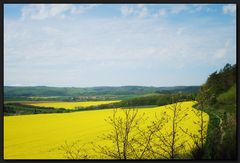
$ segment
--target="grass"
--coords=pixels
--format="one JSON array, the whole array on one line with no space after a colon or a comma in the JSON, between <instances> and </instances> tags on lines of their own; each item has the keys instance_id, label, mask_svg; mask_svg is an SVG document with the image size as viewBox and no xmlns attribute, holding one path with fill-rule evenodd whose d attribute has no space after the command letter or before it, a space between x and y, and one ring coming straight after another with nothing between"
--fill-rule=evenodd
<instances>
[{"instance_id":1,"label":"grass","mask_svg":"<svg viewBox=\"0 0 240 163\"><path fill-rule=\"evenodd\" d=\"M120 101L118 100L114 101L96 101L80 102L45 102L35 103L37 102L31 103L26 104L29 105L42 107L46 107L59 108L71 109L75 109L79 107L81 108L82 107L96 106L104 104L108 104L118 102Z\"/></svg>"},{"instance_id":2,"label":"grass","mask_svg":"<svg viewBox=\"0 0 240 163\"><path fill-rule=\"evenodd\" d=\"M110 141L104 142L98 137L112 130L105 120L112 115L112 109L106 109L102 110L95 110L82 112L78 112L55 114L40 114L32 115L10 116L4 116L4 159L65 159L64 152L58 149L66 143L72 143L78 141L79 146L84 146L84 150L95 160L103 157L99 154L93 152L91 143L92 141L96 145L112 145ZM188 102L183 102L181 107L188 108L189 117L182 121L181 126L182 127L189 130L190 132L197 133L198 129L197 125L193 123L196 119L192 106L196 103L193 100ZM159 106L161 107L145 108L139 109L139 115L144 113L149 117L149 121L144 124L146 125L155 119L155 114L160 117L162 116L165 111L167 115L171 115L171 111L164 106ZM193 143L188 136L181 136L181 142L186 142ZM168 130L171 125L169 122L163 130ZM205 117L208 122L209 119L207 113ZM186 152L190 150L186 146ZM182 135L182 133L178 134Z\"/></svg>"}]
</instances>

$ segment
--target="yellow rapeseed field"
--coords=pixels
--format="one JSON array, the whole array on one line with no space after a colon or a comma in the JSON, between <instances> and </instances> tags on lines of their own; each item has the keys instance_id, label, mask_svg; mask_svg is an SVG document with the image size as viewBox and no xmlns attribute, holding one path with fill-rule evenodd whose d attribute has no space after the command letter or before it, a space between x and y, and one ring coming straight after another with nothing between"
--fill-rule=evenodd
<instances>
[{"instance_id":1,"label":"yellow rapeseed field","mask_svg":"<svg viewBox=\"0 0 240 163\"><path fill-rule=\"evenodd\" d=\"M82 149L83 152L87 152L88 155L92 155L92 159L98 159L103 157L99 154L95 153L92 149L92 142L96 145L111 145L111 142L105 143L99 136L111 132L111 126L104 120L113 114L113 109L107 109L105 110L96 110L79 112L69 113L43 114L12 116L4 116L4 159L65 159L64 151L59 150L60 147L66 144L71 144L78 141L78 147L84 145ZM191 101L181 103L183 108L189 108L186 112L189 115L179 124L184 129L188 129L189 132L194 133L198 133L199 128L197 124L193 123L199 118L193 113L197 111L191 106L197 102ZM149 117L149 122L153 120L157 117L172 115L171 111L168 107L163 106L159 107L138 109L138 115L144 114ZM188 142L190 146L193 143L189 137L186 135L180 139L180 142ZM171 124L169 121L168 124L162 129L166 131L171 128ZM204 112L204 119L207 123L210 117ZM188 152L190 148L186 148L184 152ZM180 135L184 133L179 130Z\"/></svg>"},{"instance_id":2,"label":"yellow rapeseed field","mask_svg":"<svg viewBox=\"0 0 240 163\"><path fill-rule=\"evenodd\" d=\"M68 109L76 109L78 107L82 107L95 106L103 104L108 104L112 103L119 102L119 100L114 100L116 101L96 101L80 102L46 102L34 103L36 102L32 103L28 103L28 105L44 107L63 108Z\"/></svg>"}]
</instances>

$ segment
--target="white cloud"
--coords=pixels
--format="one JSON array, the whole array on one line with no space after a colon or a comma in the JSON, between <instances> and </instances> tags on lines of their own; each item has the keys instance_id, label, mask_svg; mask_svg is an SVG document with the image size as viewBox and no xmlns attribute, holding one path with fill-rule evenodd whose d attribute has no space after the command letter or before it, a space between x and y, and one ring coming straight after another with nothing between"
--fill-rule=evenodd
<instances>
[{"instance_id":1,"label":"white cloud","mask_svg":"<svg viewBox=\"0 0 240 163\"><path fill-rule=\"evenodd\" d=\"M152 15L155 17L161 17L166 15L167 13L166 9L159 9L157 13Z\"/></svg>"},{"instance_id":2,"label":"white cloud","mask_svg":"<svg viewBox=\"0 0 240 163\"><path fill-rule=\"evenodd\" d=\"M160 9L159 11L159 15L162 16L166 15L166 10L164 9Z\"/></svg>"},{"instance_id":3,"label":"white cloud","mask_svg":"<svg viewBox=\"0 0 240 163\"><path fill-rule=\"evenodd\" d=\"M223 8L223 13L225 14L229 14L234 15L236 12L236 5L234 4L226 4L228 5L224 5Z\"/></svg>"},{"instance_id":4,"label":"white cloud","mask_svg":"<svg viewBox=\"0 0 240 163\"><path fill-rule=\"evenodd\" d=\"M211 52L209 49L203 52L203 49L197 49L205 44L211 44L212 40L217 40L216 35L210 34L215 37L204 37L201 32L194 31L194 32L189 29L176 26L172 26L165 23L160 23L161 25L154 25L155 21L151 21L142 19L121 20L121 19L114 20L94 19L95 20L82 21L72 26L72 21L68 20L64 26L52 23L47 26L43 24L38 24L32 23L17 25L18 29L15 29L15 25L9 26L6 32L5 44L7 53L5 59L11 61L18 59L20 61L16 64L27 63L33 60L37 65L66 64L87 61L111 61L120 62L128 60L129 61L145 61L154 58L160 62L171 61L172 58L183 61L186 59L190 58L198 60L200 58L204 55L196 55L199 53L209 54ZM215 57L220 58L223 52L220 51ZM224 46L228 47L229 43ZM170 37L175 33L174 37Z\"/></svg>"},{"instance_id":5,"label":"white cloud","mask_svg":"<svg viewBox=\"0 0 240 163\"><path fill-rule=\"evenodd\" d=\"M198 6L196 9L196 11L201 11L203 8L203 6Z\"/></svg>"},{"instance_id":6,"label":"white cloud","mask_svg":"<svg viewBox=\"0 0 240 163\"><path fill-rule=\"evenodd\" d=\"M140 8L142 8L147 5L144 4L138 4L136 5Z\"/></svg>"},{"instance_id":7,"label":"white cloud","mask_svg":"<svg viewBox=\"0 0 240 163\"><path fill-rule=\"evenodd\" d=\"M197 11L201 11L204 7L209 6L209 4L195 4L191 5L195 7L193 8Z\"/></svg>"},{"instance_id":8,"label":"white cloud","mask_svg":"<svg viewBox=\"0 0 240 163\"><path fill-rule=\"evenodd\" d=\"M46 26L42 28L43 31L49 34L57 34L63 32L59 30L59 29L51 27Z\"/></svg>"},{"instance_id":9,"label":"white cloud","mask_svg":"<svg viewBox=\"0 0 240 163\"><path fill-rule=\"evenodd\" d=\"M216 12L216 10L210 7L209 8L209 4L185 4L165 5L167 4L161 5L156 5L159 6L154 9L151 9L152 4L138 4L136 5L122 5L120 9L121 9L121 14L126 17L127 16L134 16L142 18L148 17L149 18L158 18L166 15L169 16L178 14L183 13L183 12L188 14L190 13L192 14L198 12Z\"/></svg>"},{"instance_id":10,"label":"white cloud","mask_svg":"<svg viewBox=\"0 0 240 163\"><path fill-rule=\"evenodd\" d=\"M30 5L26 5L22 10L22 18L23 20L28 19L37 20L41 20L53 17L65 18L66 17L65 13L78 14L84 13L85 12L90 9L91 9L96 6L99 6L96 4L85 4L81 5L65 4L32 4Z\"/></svg>"},{"instance_id":11,"label":"white cloud","mask_svg":"<svg viewBox=\"0 0 240 163\"><path fill-rule=\"evenodd\" d=\"M139 4L137 5L136 5L132 6L134 5L128 6L130 5L125 5L121 6L121 14L126 17L127 16L138 16L140 18L144 18L148 16L149 15L147 6L146 5Z\"/></svg>"},{"instance_id":12,"label":"white cloud","mask_svg":"<svg viewBox=\"0 0 240 163\"><path fill-rule=\"evenodd\" d=\"M139 19L140 13L144 16L149 16L153 10L145 6L140 7L128 6L124 6L128 8L122 14L135 16L128 19L120 17L116 18L81 18L67 19L63 22L53 18L51 21L45 20L48 17L60 16L72 11L72 6L67 9L51 10L45 15L39 11L44 9L39 9L37 13L32 12L26 16L36 15L43 19L40 21L5 21L4 26L4 77L5 81L11 84L17 83L28 85L41 83L47 85L52 85L69 84L79 86L108 85L128 84L137 79L141 83L148 85L155 82L151 79L162 82L166 81L163 85L167 84L170 80L167 76L170 72L169 69L191 69L199 65L208 65L212 62L216 64L234 60L234 40L235 32L234 28L229 28L229 24L222 26L214 26L213 20L205 19L194 21L190 21L180 25L173 22L160 19ZM162 11L157 10L158 14L163 16L172 10L163 8ZM176 76L172 81L178 81ZM233 57L229 59L229 55ZM164 79L160 78L164 75ZM178 72L173 72L179 75Z\"/></svg>"},{"instance_id":13,"label":"white cloud","mask_svg":"<svg viewBox=\"0 0 240 163\"><path fill-rule=\"evenodd\" d=\"M148 17L148 11L147 7L143 7L140 11L139 13L139 17L142 18L146 17L147 15Z\"/></svg>"},{"instance_id":14,"label":"white cloud","mask_svg":"<svg viewBox=\"0 0 240 163\"><path fill-rule=\"evenodd\" d=\"M51 17L60 16L65 12L71 8L73 6L70 4L31 4L33 5L28 5L23 8L22 11L22 19L26 19L29 18L35 20L40 20L45 19Z\"/></svg>"},{"instance_id":15,"label":"white cloud","mask_svg":"<svg viewBox=\"0 0 240 163\"><path fill-rule=\"evenodd\" d=\"M176 14L178 14L188 9L187 5L183 4L179 4L177 5L173 5L175 6L171 8L171 13Z\"/></svg>"},{"instance_id":16,"label":"white cloud","mask_svg":"<svg viewBox=\"0 0 240 163\"><path fill-rule=\"evenodd\" d=\"M178 28L176 31L177 36L178 35L181 35L183 33L184 29L185 28Z\"/></svg>"},{"instance_id":17,"label":"white cloud","mask_svg":"<svg viewBox=\"0 0 240 163\"><path fill-rule=\"evenodd\" d=\"M134 11L135 10L131 7L126 6L122 6L121 8L121 12L123 16L127 16L131 15Z\"/></svg>"},{"instance_id":18,"label":"white cloud","mask_svg":"<svg viewBox=\"0 0 240 163\"><path fill-rule=\"evenodd\" d=\"M230 40L227 40L224 45L224 47L217 50L214 56L216 59L225 59L229 51L230 44Z\"/></svg>"},{"instance_id":19,"label":"white cloud","mask_svg":"<svg viewBox=\"0 0 240 163\"><path fill-rule=\"evenodd\" d=\"M85 5L73 6L71 8L71 13L76 14L80 14L85 12L97 6L102 5L100 4L83 4Z\"/></svg>"}]
</instances>

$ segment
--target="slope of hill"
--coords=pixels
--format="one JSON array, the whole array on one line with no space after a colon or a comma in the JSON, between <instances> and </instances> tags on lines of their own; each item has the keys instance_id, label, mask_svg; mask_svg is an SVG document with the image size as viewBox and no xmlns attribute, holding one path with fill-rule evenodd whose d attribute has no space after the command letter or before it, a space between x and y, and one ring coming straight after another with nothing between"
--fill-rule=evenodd
<instances>
[{"instance_id":1,"label":"slope of hill","mask_svg":"<svg viewBox=\"0 0 240 163\"><path fill-rule=\"evenodd\" d=\"M85 88L69 87L49 87L43 86L25 87L5 86L4 89L4 96L5 98L16 97L20 97L41 96L68 96L72 97L79 96L87 96L104 95L108 94L109 95L131 95L129 94L135 95L152 93L156 93L177 92L197 92L199 88L199 86L187 86L165 87L155 87L135 86L131 86L109 87L89 87Z\"/></svg>"},{"instance_id":2,"label":"slope of hill","mask_svg":"<svg viewBox=\"0 0 240 163\"><path fill-rule=\"evenodd\" d=\"M204 108L204 111L208 113L210 117L210 122L208 128L208 137L206 142L204 158L211 159L236 159L237 157L236 147L237 143L236 141L237 137L236 133L237 129L237 121L236 116L237 110L236 91L237 87L236 78L236 64L234 65L226 64L224 68L211 74L208 78L205 84L202 85L199 92L197 96L197 101L203 104Z\"/></svg>"}]
</instances>

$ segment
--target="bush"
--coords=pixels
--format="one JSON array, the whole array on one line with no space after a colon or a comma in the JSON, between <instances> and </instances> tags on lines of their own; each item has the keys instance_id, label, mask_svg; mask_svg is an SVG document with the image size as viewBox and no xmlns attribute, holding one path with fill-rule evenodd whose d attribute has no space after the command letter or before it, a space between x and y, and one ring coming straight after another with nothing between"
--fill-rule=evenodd
<instances>
[{"instance_id":1,"label":"bush","mask_svg":"<svg viewBox=\"0 0 240 163\"><path fill-rule=\"evenodd\" d=\"M228 91L221 94L217 97L217 101L221 104L236 104L236 84L234 84Z\"/></svg>"}]
</instances>

